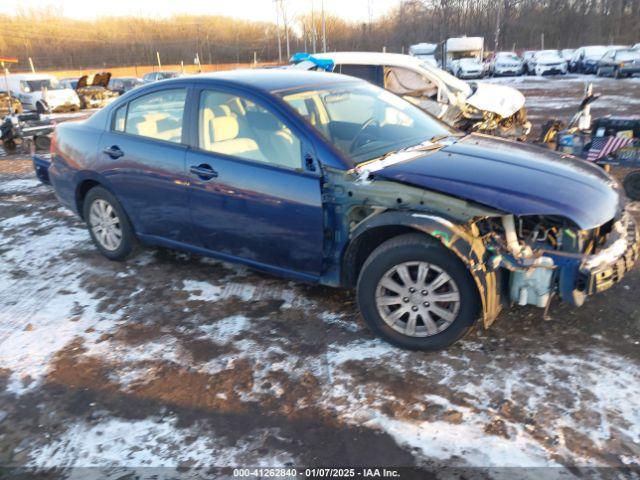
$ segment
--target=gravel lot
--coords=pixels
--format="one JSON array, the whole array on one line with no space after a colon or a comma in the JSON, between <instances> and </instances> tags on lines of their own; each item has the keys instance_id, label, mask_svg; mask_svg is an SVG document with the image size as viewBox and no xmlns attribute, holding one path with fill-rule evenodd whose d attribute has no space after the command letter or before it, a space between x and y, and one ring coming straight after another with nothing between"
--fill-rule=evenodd
<instances>
[{"instance_id":1,"label":"gravel lot","mask_svg":"<svg viewBox=\"0 0 640 480\"><path fill-rule=\"evenodd\" d=\"M452 470L434 471L440 467L530 467L516 472L521 477L540 478L538 467L552 467L543 475L571 478L580 474L575 467L628 467L640 471L640 269L633 271L618 285L576 310L554 303L551 321L544 321L538 308L507 310L487 332L479 328L445 353L402 352L372 337L357 314L352 293L286 281L232 265L183 253L147 248L126 263L112 263L97 254L82 223L59 205L52 190L34 179L28 159L14 155L0 160L0 478L3 466L49 469L48 478L86 478L87 472L99 473L101 478L125 478L131 468L141 468L137 473L204 479L210 466L414 466L415 479L448 476ZM572 76L561 80L524 78L491 80L519 87L527 97L531 117L538 126L548 113L566 118L575 111L586 81L592 79L605 98L595 105L594 114L640 114L640 79L612 80ZM466 477L508 477L514 470L466 470ZM70 467L100 467L96 470L74 470Z\"/></svg>"}]
</instances>

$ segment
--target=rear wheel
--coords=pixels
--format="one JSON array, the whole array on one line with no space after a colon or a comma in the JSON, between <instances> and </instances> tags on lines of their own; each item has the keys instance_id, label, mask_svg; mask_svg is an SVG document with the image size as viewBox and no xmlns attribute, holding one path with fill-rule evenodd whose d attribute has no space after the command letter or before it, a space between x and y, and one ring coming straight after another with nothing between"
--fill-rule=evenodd
<instances>
[{"instance_id":1,"label":"rear wheel","mask_svg":"<svg viewBox=\"0 0 640 480\"><path fill-rule=\"evenodd\" d=\"M122 207L115 197L107 190L102 187L94 187L87 194L83 206L83 216L87 224L91 238L98 249L107 259L120 261L126 259L133 249L136 243L135 234L128 218Z\"/></svg>"},{"instance_id":2,"label":"rear wheel","mask_svg":"<svg viewBox=\"0 0 640 480\"><path fill-rule=\"evenodd\" d=\"M406 234L385 242L372 253L363 266L358 281L358 303L364 319L373 332L395 345L413 350L435 350L447 347L463 336L475 323L479 310L479 300L476 288L467 269L455 255L433 239L422 234Z\"/></svg>"}]
</instances>

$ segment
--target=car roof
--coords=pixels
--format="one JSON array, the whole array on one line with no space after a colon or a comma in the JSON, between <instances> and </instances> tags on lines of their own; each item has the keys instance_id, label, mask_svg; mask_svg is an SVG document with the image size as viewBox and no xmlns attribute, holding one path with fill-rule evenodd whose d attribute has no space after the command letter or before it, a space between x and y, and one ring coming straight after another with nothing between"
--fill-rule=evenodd
<instances>
[{"instance_id":1,"label":"car roof","mask_svg":"<svg viewBox=\"0 0 640 480\"><path fill-rule=\"evenodd\" d=\"M302 88L317 88L325 85L348 82L363 82L359 79L333 73L288 69L240 69L221 72L200 74L188 77L188 79L200 81L212 80L246 86L268 92L272 92Z\"/></svg>"},{"instance_id":2,"label":"car roof","mask_svg":"<svg viewBox=\"0 0 640 480\"><path fill-rule=\"evenodd\" d=\"M314 57L320 59L329 59L338 64L353 64L376 65L384 65L402 67L421 66L423 61L415 57L408 55L393 53L369 52L334 52L330 53L313 54Z\"/></svg>"}]
</instances>

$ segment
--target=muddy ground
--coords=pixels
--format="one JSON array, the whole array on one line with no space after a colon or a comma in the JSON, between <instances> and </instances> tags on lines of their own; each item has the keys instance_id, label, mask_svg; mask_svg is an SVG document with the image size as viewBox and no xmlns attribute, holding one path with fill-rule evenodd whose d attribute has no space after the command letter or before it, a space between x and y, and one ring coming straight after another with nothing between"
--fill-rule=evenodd
<instances>
[{"instance_id":1,"label":"muddy ground","mask_svg":"<svg viewBox=\"0 0 640 480\"><path fill-rule=\"evenodd\" d=\"M113 263L99 256L81 222L58 204L51 188L39 185L26 158L12 155L0 161L0 477L17 474L8 467L28 467L45 473L47 478L129 478L133 468L140 477L208 478L212 466L413 466L413 478L508 478L573 477L585 472L614 477L611 467L634 469L640 476L640 272L638 268L607 293L589 299L580 310L554 303L551 321L544 321L538 308L520 308L505 312L488 332L480 328L444 353L404 352L372 337L357 314L352 292L296 283L197 256L158 249L144 249L126 263ZM538 123L548 113L569 117L582 94L584 76L564 79L500 79L502 83L514 84L527 95L531 117ZM640 114L640 79L597 82L607 101L594 113Z\"/></svg>"}]
</instances>

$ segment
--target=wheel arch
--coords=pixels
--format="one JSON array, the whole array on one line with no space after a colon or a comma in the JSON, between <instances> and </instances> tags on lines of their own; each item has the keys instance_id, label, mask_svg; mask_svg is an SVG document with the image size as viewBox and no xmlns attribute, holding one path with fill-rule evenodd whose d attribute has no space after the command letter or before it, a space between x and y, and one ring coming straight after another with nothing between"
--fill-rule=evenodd
<instances>
[{"instance_id":1,"label":"wheel arch","mask_svg":"<svg viewBox=\"0 0 640 480\"><path fill-rule=\"evenodd\" d=\"M112 188L110 187L109 182L96 173L84 171L78 173L75 183L76 184L74 196L75 205L78 215L83 219L83 213L84 201L88 192L93 188L99 186L110 192L115 197L116 197L129 217L130 218L129 214L121 199L118 198Z\"/></svg>"},{"instance_id":2,"label":"wheel arch","mask_svg":"<svg viewBox=\"0 0 640 480\"><path fill-rule=\"evenodd\" d=\"M443 217L419 212L399 212L395 211L382 213L358 225L351 234L351 239L344 249L341 264L341 283L348 287L354 287L363 264L374 249L384 242L396 236L408 233L422 233L455 254L464 265L472 278L482 306L482 316L485 327L490 326L501 311L500 289L498 274L485 265L486 247L470 226L457 224Z\"/></svg>"}]
</instances>

